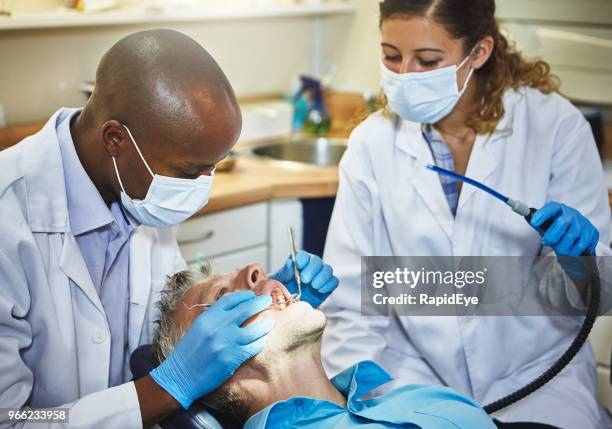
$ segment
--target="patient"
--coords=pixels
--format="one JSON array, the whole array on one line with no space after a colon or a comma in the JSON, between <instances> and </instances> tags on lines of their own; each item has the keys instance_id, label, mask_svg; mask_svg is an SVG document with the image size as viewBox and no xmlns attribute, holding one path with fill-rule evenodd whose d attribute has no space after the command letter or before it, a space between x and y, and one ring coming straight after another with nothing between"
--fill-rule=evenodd
<instances>
[{"instance_id":1,"label":"patient","mask_svg":"<svg viewBox=\"0 0 612 429\"><path fill-rule=\"evenodd\" d=\"M258 265L248 265L242 269L220 276L208 277L206 269L201 272L180 272L171 277L160 301L161 314L159 331L153 346L158 360L163 361L195 318L206 309L196 304L213 303L225 294L240 290L252 290L257 294L270 294L274 303L269 309L246 321L244 326L259 318L270 317L276 319L275 327L267 337L267 345L262 352L241 366L228 381L216 391L200 399L203 404L249 428L267 428L286 427L321 428L363 426L370 428L456 428L474 429L495 427L492 421L477 403L449 389L439 386L408 385L372 399L359 400L364 395L391 380L390 376L373 362L366 361L344 371L330 381L325 374L320 357L320 342L326 323L326 316L303 301L289 303L289 294L282 284L268 278Z\"/></svg>"}]
</instances>

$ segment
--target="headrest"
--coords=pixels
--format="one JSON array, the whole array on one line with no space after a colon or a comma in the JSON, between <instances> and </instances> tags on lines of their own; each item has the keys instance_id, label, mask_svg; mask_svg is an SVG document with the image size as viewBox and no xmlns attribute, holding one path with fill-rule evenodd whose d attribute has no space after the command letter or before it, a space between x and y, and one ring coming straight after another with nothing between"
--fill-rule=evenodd
<instances>
[{"instance_id":1,"label":"headrest","mask_svg":"<svg viewBox=\"0 0 612 429\"><path fill-rule=\"evenodd\" d=\"M202 404L195 402L189 409L178 412L161 422L160 425L163 429L238 429L241 427L229 419L221 416L215 417L212 410L208 409ZM130 368L133 375L134 379L139 379L149 374L157 365L157 364L151 345L143 345L136 349L132 354L130 358Z\"/></svg>"}]
</instances>

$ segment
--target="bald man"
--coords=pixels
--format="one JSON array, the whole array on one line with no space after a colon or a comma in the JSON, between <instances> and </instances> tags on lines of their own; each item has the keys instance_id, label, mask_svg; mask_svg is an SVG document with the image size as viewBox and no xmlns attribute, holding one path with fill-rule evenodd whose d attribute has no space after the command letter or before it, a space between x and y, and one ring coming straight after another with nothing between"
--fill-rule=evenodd
<instances>
[{"instance_id":1,"label":"bald man","mask_svg":"<svg viewBox=\"0 0 612 429\"><path fill-rule=\"evenodd\" d=\"M172 229L202 208L208 202L215 166L237 142L241 129L241 114L233 90L217 63L198 43L180 33L163 29L135 33L117 42L105 55L98 66L95 90L84 109L59 109L41 131L0 154L0 342L0 407L57 407L66 409L66 427L91 428L138 428L150 426L224 383L240 365L262 350L273 323L269 320L243 327L243 322L270 307L271 298L247 292L220 299L211 310L198 318L173 351L151 375L132 382L128 364L130 353L140 345L151 342L159 314L154 305L167 277L185 268ZM304 297L317 307L338 284L330 268L317 257L301 252L297 264L301 272ZM14 413L0 412L0 427L55 427L52 421L17 421ZM273 276L294 291L293 266L290 260Z\"/></svg>"}]
</instances>

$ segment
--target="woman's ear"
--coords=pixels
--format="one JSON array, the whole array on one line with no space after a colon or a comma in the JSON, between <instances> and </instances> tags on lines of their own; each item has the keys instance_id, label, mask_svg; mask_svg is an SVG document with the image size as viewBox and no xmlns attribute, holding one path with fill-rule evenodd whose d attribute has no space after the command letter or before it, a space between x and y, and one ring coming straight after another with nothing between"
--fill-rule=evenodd
<instances>
[{"instance_id":1,"label":"woman's ear","mask_svg":"<svg viewBox=\"0 0 612 429\"><path fill-rule=\"evenodd\" d=\"M487 62L491 56L494 48L495 43L492 36L487 36L478 43L474 49L473 54L473 58L471 64L473 69L477 70L484 66Z\"/></svg>"}]
</instances>

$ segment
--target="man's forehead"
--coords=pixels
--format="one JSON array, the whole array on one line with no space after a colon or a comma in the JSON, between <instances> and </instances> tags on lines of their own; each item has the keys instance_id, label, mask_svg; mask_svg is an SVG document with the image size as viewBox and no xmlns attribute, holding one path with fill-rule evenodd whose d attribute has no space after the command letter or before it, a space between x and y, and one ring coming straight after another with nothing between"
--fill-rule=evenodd
<instances>
[{"instance_id":1,"label":"man's forehead","mask_svg":"<svg viewBox=\"0 0 612 429\"><path fill-rule=\"evenodd\" d=\"M209 282L215 278L210 278L194 284L184 293L174 311L173 317L175 322L179 324L182 330L188 329L194 319L201 313L202 309L200 308L189 309L192 305L203 303L206 298L207 292L210 288Z\"/></svg>"},{"instance_id":2,"label":"man's forehead","mask_svg":"<svg viewBox=\"0 0 612 429\"><path fill-rule=\"evenodd\" d=\"M185 293L182 300L188 304L195 303L202 303L198 300L205 295L218 280L220 276L213 276L193 284Z\"/></svg>"},{"instance_id":3,"label":"man's forehead","mask_svg":"<svg viewBox=\"0 0 612 429\"><path fill-rule=\"evenodd\" d=\"M189 305L193 304L208 303L203 301L208 298L212 299L206 295L218 288L223 286L230 285L232 279L236 276L238 269L237 270L222 274L214 275L194 284L184 295L184 302Z\"/></svg>"}]
</instances>

